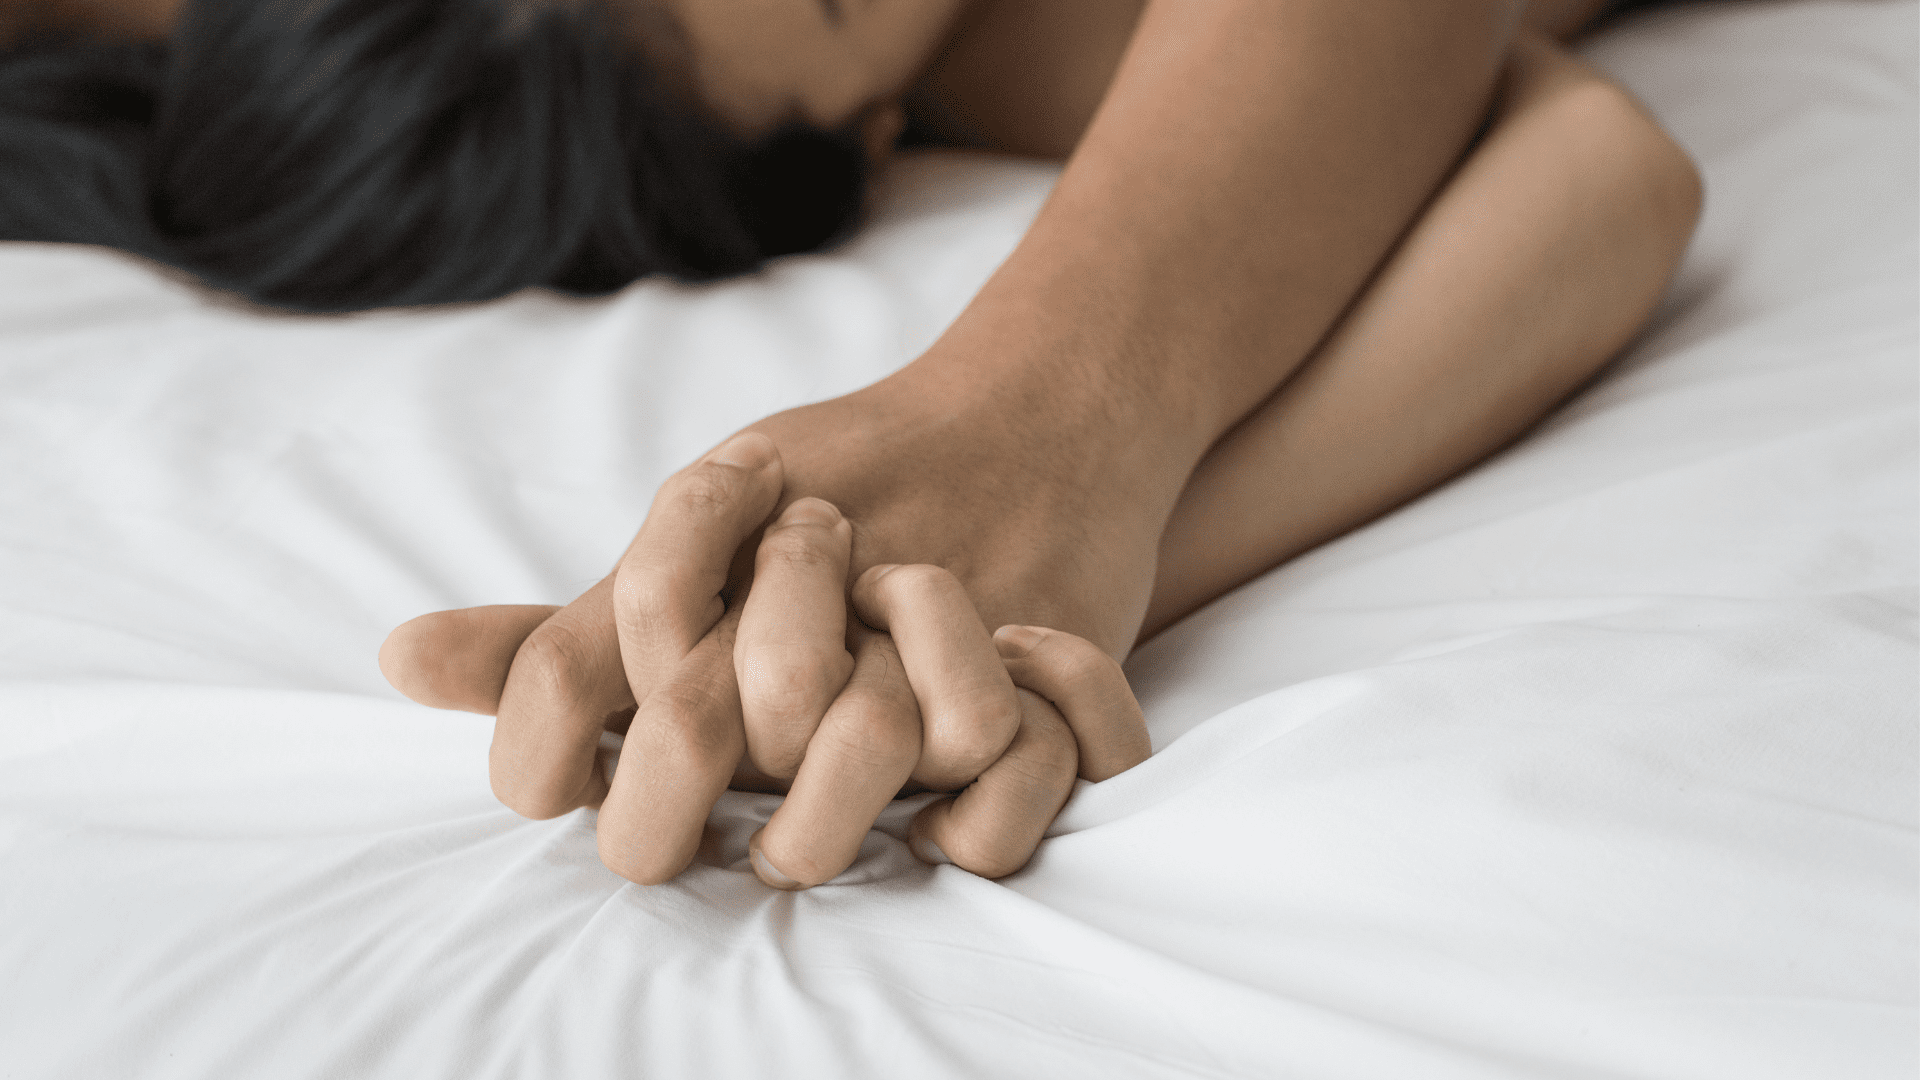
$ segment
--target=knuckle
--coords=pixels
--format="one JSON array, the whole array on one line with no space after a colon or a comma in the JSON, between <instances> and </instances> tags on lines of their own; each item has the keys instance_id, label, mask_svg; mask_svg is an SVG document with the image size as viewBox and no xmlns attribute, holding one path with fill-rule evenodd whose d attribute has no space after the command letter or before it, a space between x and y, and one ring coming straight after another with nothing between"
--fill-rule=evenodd
<instances>
[{"instance_id":1,"label":"knuckle","mask_svg":"<svg viewBox=\"0 0 1920 1080\"><path fill-rule=\"evenodd\" d=\"M786 677L792 673L769 674L756 672L741 684L742 702L746 715L755 722L784 727L806 724L818 719L825 711L830 691L816 685L809 685L796 678Z\"/></svg>"},{"instance_id":2,"label":"knuckle","mask_svg":"<svg viewBox=\"0 0 1920 1080\"><path fill-rule=\"evenodd\" d=\"M730 771L738 761L742 737L733 726L706 722L724 704L711 688L676 681L658 689L649 697L645 711L649 716L645 737L648 753L681 769L704 773L725 769Z\"/></svg>"},{"instance_id":3,"label":"knuckle","mask_svg":"<svg viewBox=\"0 0 1920 1080\"><path fill-rule=\"evenodd\" d=\"M631 611L646 609L653 604L661 591L659 573L648 559L630 555L621 561L614 572L613 597L615 609L623 618Z\"/></svg>"},{"instance_id":4,"label":"knuckle","mask_svg":"<svg viewBox=\"0 0 1920 1080\"><path fill-rule=\"evenodd\" d=\"M523 683L539 698L562 705L577 702L586 696L589 684L597 668L594 643L566 624L550 624L542 627L521 644L512 664L510 678Z\"/></svg>"},{"instance_id":5,"label":"knuckle","mask_svg":"<svg viewBox=\"0 0 1920 1080\"><path fill-rule=\"evenodd\" d=\"M677 509L691 514L703 516L728 509L737 499L740 493L740 478L738 472L707 461L672 477L662 489L662 495Z\"/></svg>"},{"instance_id":6,"label":"knuckle","mask_svg":"<svg viewBox=\"0 0 1920 1080\"><path fill-rule=\"evenodd\" d=\"M645 621L657 618L657 612L674 607L682 576L648 558L635 557L624 560L616 570L613 592L615 610L622 622Z\"/></svg>"},{"instance_id":7,"label":"knuckle","mask_svg":"<svg viewBox=\"0 0 1920 1080\"><path fill-rule=\"evenodd\" d=\"M640 642L686 641L697 636L712 624L700 625L700 617L713 618L717 596L703 594L687 572L660 568L647 563L627 563L617 571L614 587L616 621L621 632Z\"/></svg>"},{"instance_id":8,"label":"knuckle","mask_svg":"<svg viewBox=\"0 0 1920 1080\"><path fill-rule=\"evenodd\" d=\"M812 698L827 698L839 691L846 682L853 665L852 658L843 647L824 642L798 641L778 643L747 651L741 666L741 685L744 692L750 687L755 694L784 698L802 695Z\"/></svg>"},{"instance_id":9,"label":"knuckle","mask_svg":"<svg viewBox=\"0 0 1920 1080\"><path fill-rule=\"evenodd\" d=\"M832 699L845 682L845 666L823 657L772 664L747 664L747 676L741 682L742 704L755 720L781 725L811 724L823 715Z\"/></svg>"}]
</instances>

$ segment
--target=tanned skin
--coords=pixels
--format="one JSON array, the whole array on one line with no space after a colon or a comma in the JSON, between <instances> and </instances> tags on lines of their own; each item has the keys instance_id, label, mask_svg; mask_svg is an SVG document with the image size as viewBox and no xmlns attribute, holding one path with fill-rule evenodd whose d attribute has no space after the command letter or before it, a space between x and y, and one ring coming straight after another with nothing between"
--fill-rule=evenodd
<instances>
[{"instance_id":1,"label":"tanned skin","mask_svg":"<svg viewBox=\"0 0 1920 1080\"><path fill-rule=\"evenodd\" d=\"M599 804L602 858L635 882L668 880L692 857L710 800L727 785L792 789L754 846L754 867L771 885L800 888L833 878L902 780L962 794L930 805L914 822L915 852L991 876L1023 866L1078 773L1099 780L1146 756L1144 730L1115 662L1137 641L1239 582L1411 499L1517 437L1613 357L1649 315L1687 242L1701 201L1692 163L1631 97L1498 3L1164 3L1148 4L1114 80L1028 237L938 344L904 370L854 395L772 416L670 481L616 573L568 608L477 609L418 620L397 632L387 651L397 684L420 700L498 714L493 780L504 801L533 817ZM609 784L594 755L603 719L636 708L620 773ZM745 604L728 568L771 517ZM476 655L442 638L454 619L494 659L449 676L451 658ZM1493 124L1463 160L1460 155L1492 107Z\"/></svg>"},{"instance_id":2,"label":"tanned skin","mask_svg":"<svg viewBox=\"0 0 1920 1080\"><path fill-rule=\"evenodd\" d=\"M754 870L772 886L806 888L844 871L877 813L904 787L956 791L915 818L915 853L994 877L1023 866L1078 777L1101 781L1147 757L1146 729L1117 663L1139 641L1240 582L1418 496L1519 436L1603 366L1647 319L1687 243L1701 204L1698 173L1630 95L1560 47L1601 8L1592 0L974 0L882 0L855 6L808 0L656 0L680 25L694 55L678 58L702 103L746 134L796 114L823 124L862 123L878 158L909 110L970 146L1066 159L1063 177L1022 243L936 345L897 373L849 396L768 416L668 481L615 573L566 608L508 605L426 615L394 631L380 657L390 680L417 701L498 715L490 772L502 801L532 818L598 805L602 860L636 883L667 881L693 858L711 802L729 785L790 793L751 848ZM163 36L178 6L170 0L14 0L0 4L0 36L59 26L127 36ZM627 739L611 779L599 739L611 727Z\"/></svg>"}]
</instances>

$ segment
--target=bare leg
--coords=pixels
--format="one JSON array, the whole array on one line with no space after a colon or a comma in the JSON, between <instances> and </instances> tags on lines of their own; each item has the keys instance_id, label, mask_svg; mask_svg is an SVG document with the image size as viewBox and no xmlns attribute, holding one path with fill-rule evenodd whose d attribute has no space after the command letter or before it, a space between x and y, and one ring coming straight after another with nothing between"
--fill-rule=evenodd
<instances>
[{"instance_id":1,"label":"bare leg","mask_svg":"<svg viewBox=\"0 0 1920 1080\"><path fill-rule=\"evenodd\" d=\"M1336 330L1295 376L1215 445L1185 487L1160 544L1159 570L1142 640L1194 608L1264 570L1388 511L1438 484L1522 434L1616 354L1649 316L1686 245L1699 210L1700 188L1692 163L1626 93L1539 35L1528 34L1516 48L1494 127L1441 193Z\"/></svg>"}]
</instances>

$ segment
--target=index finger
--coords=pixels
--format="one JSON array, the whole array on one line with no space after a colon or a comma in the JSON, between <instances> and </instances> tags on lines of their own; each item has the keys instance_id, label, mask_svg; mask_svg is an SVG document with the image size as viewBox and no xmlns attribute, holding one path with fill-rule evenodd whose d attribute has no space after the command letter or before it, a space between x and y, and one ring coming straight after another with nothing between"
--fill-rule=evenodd
<instances>
[{"instance_id":1,"label":"index finger","mask_svg":"<svg viewBox=\"0 0 1920 1080\"><path fill-rule=\"evenodd\" d=\"M663 483L638 535L625 553L614 575L613 606L621 659L634 700L643 703L653 687L668 678L726 611L722 595L737 550L774 510L784 479L777 449L767 436L750 431L737 436Z\"/></svg>"},{"instance_id":2,"label":"index finger","mask_svg":"<svg viewBox=\"0 0 1920 1080\"><path fill-rule=\"evenodd\" d=\"M609 783L596 763L600 738L610 716L635 707L671 675L723 611L720 595L733 553L778 499L781 477L777 452L765 436L750 433L733 439L665 483L646 522L615 572L537 627L516 650L501 697L489 767L495 794L524 817L548 818L603 801Z\"/></svg>"}]
</instances>

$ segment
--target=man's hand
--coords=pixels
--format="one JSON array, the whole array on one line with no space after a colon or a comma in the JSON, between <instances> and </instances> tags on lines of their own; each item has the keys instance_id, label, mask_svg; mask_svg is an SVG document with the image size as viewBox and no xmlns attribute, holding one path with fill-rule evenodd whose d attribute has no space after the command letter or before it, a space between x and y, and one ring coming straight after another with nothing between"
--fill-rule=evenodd
<instances>
[{"instance_id":1,"label":"man's hand","mask_svg":"<svg viewBox=\"0 0 1920 1080\"><path fill-rule=\"evenodd\" d=\"M967 796L920 819L925 831L981 802L984 819L1009 823L995 839L1018 859L983 850L948 855L998 875L1022 864L1061 802L1002 810L1003 798L986 796L1059 725L1044 699L1019 697L999 657L1015 643L989 635L988 627L1048 626L1062 629L1051 646L1018 659L1023 672L1056 672L1048 696L1056 703L1103 693L1114 708L1086 707L1076 727L1082 775L1097 781L1145 759L1151 748L1117 663L1133 642L1152 591L1158 540L1189 464L1126 424L1116 401L1085 389L1057 403L998 383L945 378L953 372L924 359L906 372L851 396L775 415L748 430L772 436L786 467L782 498L794 500L762 541L734 655L753 766L778 780L798 775L800 748L839 704L834 696L847 663L837 635L845 612L834 585L852 576L851 603L861 622L890 634L901 664L877 673L867 690L902 712L910 700L921 717L922 745L911 779L937 791L969 787ZM764 879L816 880L819 868L769 835L755 860ZM634 600L653 617L678 600L655 593Z\"/></svg>"}]
</instances>

